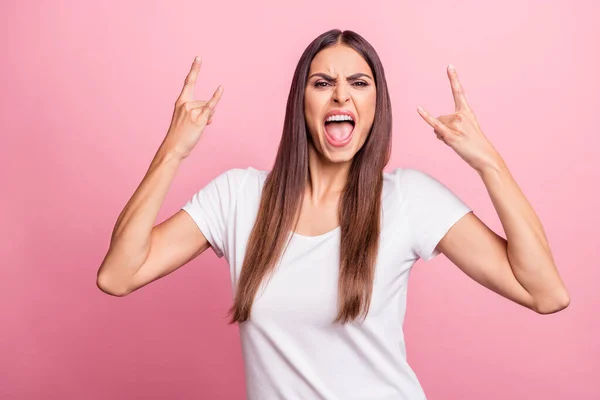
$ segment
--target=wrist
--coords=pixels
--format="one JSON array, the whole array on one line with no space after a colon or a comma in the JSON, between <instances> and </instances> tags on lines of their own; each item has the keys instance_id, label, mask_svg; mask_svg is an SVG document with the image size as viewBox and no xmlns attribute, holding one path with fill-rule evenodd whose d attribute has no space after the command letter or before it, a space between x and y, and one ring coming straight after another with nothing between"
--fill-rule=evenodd
<instances>
[{"instance_id":1,"label":"wrist","mask_svg":"<svg viewBox=\"0 0 600 400\"><path fill-rule=\"evenodd\" d=\"M479 175L481 176L492 173L496 174L507 170L507 166L503 159L499 156L492 159L486 163L482 166L476 169Z\"/></svg>"},{"instance_id":2,"label":"wrist","mask_svg":"<svg viewBox=\"0 0 600 400\"><path fill-rule=\"evenodd\" d=\"M161 146L156 153L154 159L153 164L158 163L158 164L171 163L175 163L177 164L182 162L185 158L176 152L170 149Z\"/></svg>"}]
</instances>

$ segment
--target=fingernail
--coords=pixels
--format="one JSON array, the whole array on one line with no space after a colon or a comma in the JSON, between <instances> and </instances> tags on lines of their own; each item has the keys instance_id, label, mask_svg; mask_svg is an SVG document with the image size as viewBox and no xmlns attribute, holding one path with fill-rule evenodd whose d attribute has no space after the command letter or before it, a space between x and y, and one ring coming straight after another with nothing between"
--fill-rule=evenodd
<instances>
[{"instance_id":1,"label":"fingernail","mask_svg":"<svg viewBox=\"0 0 600 400\"><path fill-rule=\"evenodd\" d=\"M455 72L455 67L451 64L449 64L449 69L453 72Z\"/></svg>"},{"instance_id":2,"label":"fingernail","mask_svg":"<svg viewBox=\"0 0 600 400\"><path fill-rule=\"evenodd\" d=\"M200 56L196 56L195 61L196 63L200 63L201 59L201 58Z\"/></svg>"}]
</instances>

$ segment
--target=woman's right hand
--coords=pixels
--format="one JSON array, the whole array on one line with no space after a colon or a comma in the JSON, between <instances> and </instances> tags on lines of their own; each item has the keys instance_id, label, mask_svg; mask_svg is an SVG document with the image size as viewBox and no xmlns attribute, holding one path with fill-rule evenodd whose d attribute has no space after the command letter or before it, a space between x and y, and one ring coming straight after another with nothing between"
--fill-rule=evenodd
<instances>
[{"instance_id":1,"label":"woman's right hand","mask_svg":"<svg viewBox=\"0 0 600 400\"><path fill-rule=\"evenodd\" d=\"M183 159L189 155L201 136L204 129L207 125L211 124L215 108L221 97L223 92L222 86L218 87L209 101L198 100L194 101L192 97L201 63L200 57L196 57L187 76L182 90L176 101L172 120L162 146L168 151Z\"/></svg>"}]
</instances>

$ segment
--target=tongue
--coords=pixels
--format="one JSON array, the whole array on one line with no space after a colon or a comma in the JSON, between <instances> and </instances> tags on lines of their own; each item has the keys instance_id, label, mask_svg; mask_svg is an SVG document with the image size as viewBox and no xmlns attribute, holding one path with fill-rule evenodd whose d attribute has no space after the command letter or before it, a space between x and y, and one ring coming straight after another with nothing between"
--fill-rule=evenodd
<instances>
[{"instance_id":1,"label":"tongue","mask_svg":"<svg viewBox=\"0 0 600 400\"><path fill-rule=\"evenodd\" d=\"M352 133L353 127L351 123L347 122L330 122L325 125L325 129L328 135L339 141L346 139Z\"/></svg>"}]
</instances>

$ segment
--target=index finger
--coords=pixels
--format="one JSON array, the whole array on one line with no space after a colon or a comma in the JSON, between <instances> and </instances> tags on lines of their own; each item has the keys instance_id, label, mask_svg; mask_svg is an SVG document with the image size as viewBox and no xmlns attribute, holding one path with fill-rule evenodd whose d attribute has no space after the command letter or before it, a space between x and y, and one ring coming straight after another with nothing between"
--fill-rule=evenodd
<instances>
[{"instance_id":1,"label":"index finger","mask_svg":"<svg viewBox=\"0 0 600 400\"><path fill-rule=\"evenodd\" d=\"M184 102L193 100L193 93L195 86L196 80L200 69L201 61L201 57L197 56L194 61L185 79L183 87L181 92L177 100L179 102L183 101Z\"/></svg>"},{"instance_id":2,"label":"index finger","mask_svg":"<svg viewBox=\"0 0 600 400\"><path fill-rule=\"evenodd\" d=\"M448 76L450 80L451 87L455 103L455 111L468 110L469 108L463 88L460 82L455 68L449 63L447 70Z\"/></svg>"}]
</instances>

